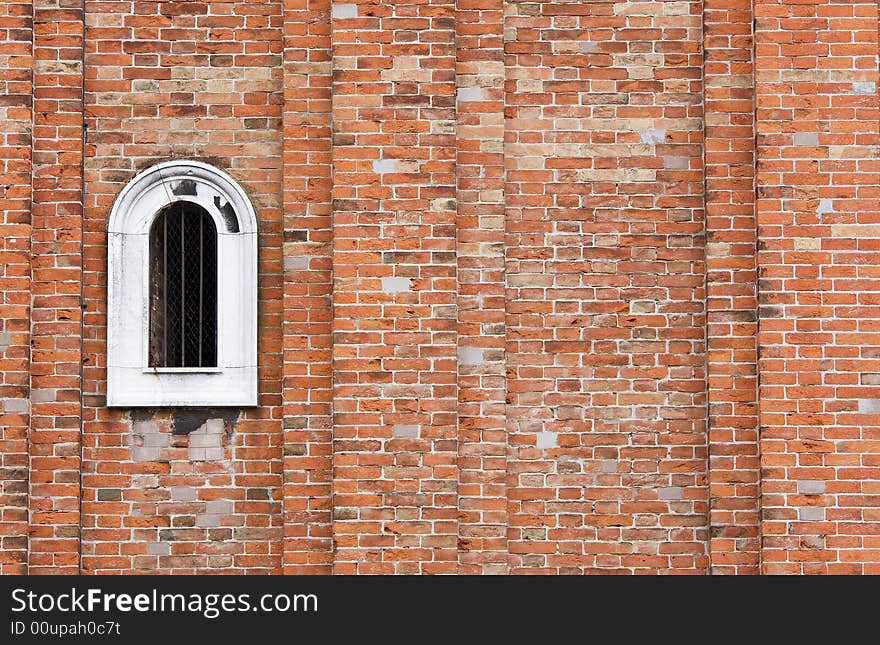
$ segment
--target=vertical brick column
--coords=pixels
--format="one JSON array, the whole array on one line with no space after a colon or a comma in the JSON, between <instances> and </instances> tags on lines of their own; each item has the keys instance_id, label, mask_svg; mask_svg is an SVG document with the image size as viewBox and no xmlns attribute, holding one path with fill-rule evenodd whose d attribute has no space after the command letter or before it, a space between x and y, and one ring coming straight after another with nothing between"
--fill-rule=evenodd
<instances>
[{"instance_id":1,"label":"vertical brick column","mask_svg":"<svg viewBox=\"0 0 880 645\"><path fill-rule=\"evenodd\" d=\"M333 3L333 83L334 459L334 532L337 573L444 573L457 569L457 438L455 169L455 98L454 3L448 0Z\"/></svg>"},{"instance_id":2,"label":"vertical brick column","mask_svg":"<svg viewBox=\"0 0 880 645\"><path fill-rule=\"evenodd\" d=\"M462 0L456 4L457 138L457 233L458 282L459 506L459 543L461 572L497 574L507 573L506 422L504 235L504 111L503 0Z\"/></svg>"},{"instance_id":3,"label":"vertical brick column","mask_svg":"<svg viewBox=\"0 0 880 645\"><path fill-rule=\"evenodd\" d=\"M0 267L0 402L0 574L26 574L28 518L27 505L28 469L29 371L30 244L31 230L30 200L31 196L32 51L32 3L7 1L0 5L0 141L0 254L4 258Z\"/></svg>"},{"instance_id":4,"label":"vertical brick column","mask_svg":"<svg viewBox=\"0 0 880 645\"><path fill-rule=\"evenodd\" d=\"M84 573L265 574L281 572L283 547L282 454L283 271L282 244L282 63L283 17L281 0L267 2L238 1L137 3L89 2L86 20L85 108L88 128L85 162L83 455L82 474L82 569ZM246 190L259 216L258 318L259 406L252 409L132 408L106 408L107 220L117 195L137 173L159 162L182 158L202 160L230 173Z\"/></svg>"},{"instance_id":5,"label":"vertical brick column","mask_svg":"<svg viewBox=\"0 0 880 645\"><path fill-rule=\"evenodd\" d=\"M757 573L759 558L759 481L757 419L757 367L756 343L757 323L754 190L754 105L752 15L751 1L707 0L704 4L704 65L706 225L709 433L710 539L711 572L716 573Z\"/></svg>"},{"instance_id":6,"label":"vertical brick column","mask_svg":"<svg viewBox=\"0 0 880 645\"><path fill-rule=\"evenodd\" d=\"M31 359L30 480L30 513L31 531L29 574L75 574L79 571L80 435L81 360L82 176L83 116L82 111L83 1L34 0L33 157Z\"/></svg>"},{"instance_id":7,"label":"vertical brick column","mask_svg":"<svg viewBox=\"0 0 880 645\"><path fill-rule=\"evenodd\" d=\"M532 573L639 572L703 572L707 567L705 292L702 149L702 2L556 2L507 2L505 19L506 107L507 332L510 532L511 571Z\"/></svg>"},{"instance_id":8,"label":"vertical brick column","mask_svg":"<svg viewBox=\"0 0 880 645\"><path fill-rule=\"evenodd\" d=\"M289 574L330 573L332 560L331 521L331 314L331 109L330 0L284 0L284 244L284 368L283 385L284 413L284 572Z\"/></svg>"},{"instance_id":9,"label":"vertical brick column","mask_svg":"<svg viewBox=\"0 0 880 645\"><path fill-rule=\"evenodd\" d=\"M876 0L859 0L843 3L828 0L758 0L755 4L758 156L757 197L760 316L759 344L762 493L762 566L764 573L880 573L880 553L876 536L880 529L877 507L878 454L877 429L880 424L880 334L877 323L880 294L880 186L878 90L878 8Z\"/></svg>"}]
</instances>

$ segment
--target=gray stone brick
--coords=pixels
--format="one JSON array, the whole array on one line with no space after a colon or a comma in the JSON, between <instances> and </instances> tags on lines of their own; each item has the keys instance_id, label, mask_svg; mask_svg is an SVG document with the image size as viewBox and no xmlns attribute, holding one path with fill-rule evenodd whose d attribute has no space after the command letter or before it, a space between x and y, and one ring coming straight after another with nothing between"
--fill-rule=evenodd
<instances>
[{"instance_id":1,"label":"gray stone brick","mask_svg":"<svg viewBox=\"0 0 880 645\"><path fill-rule=\"evenodd\" d=\"M418 438L420 433L420 426L416 425L395 424L392 429L392 436L395 438Z\"/></svg>"},{"instance_id":2,"label":"gray stone brick","mask_svg":"<svg viewBox=\"0 0 880 645\"><path fill-rule=\"evenodd\" d=\"M139 462L148 461L159 461L160 448L150 447L134 446L132 449L132 459Z\"/></svg>"},{"instance_id":3,"label":"gray stone brick","mask_svg":"<svg viewBox=\"0 0 880 645\"><path fill-rule=\"evenodd\" d=\"M558 438L557 433L549 431L543 430L537 434L536 443L536 447L540 449L549 449L558 447Z\"/></svg>"},{"instance_id":4,"label":"gray stone brick","mask_svg":"<svg viewBox=\"0 0 880 645\"><path fill-rule=\"evenodd\" d=\"M406 292L411 289L412 279L404 277L385 277L381 279L383 292L387 294L392 294Z\"/></svg>"},{"instance_id":5,"label":"gray stone brick","mask_svg":"<svg viewBox=\"0 0 880 645\"><path fill-rule=\"evenodd\" d=\"M819 480L798 480L798 492L805 495L818 494L825 494L825 481Z\"/></svg>"},{"instance_id":6,"label":"gray stone brick","mask_svg":"<svg viewBox=\"0 0 880 645\"><path fill-rule=\"evenodd\" d=\"M682 156L664 156L664 168L667 169L686 170L690 168L690 158Z\"/></svg>"},{"instance_id":7,"label":"gray stone brick","mask_svg":"<svg viewBox=\"0 0 880 645\"><path fill-rule=\"evenodd\" d=\"M207 513L196 515L196 524L198 527L205 528L216 527L220 526L220 515L214 514Z\"/></svg>"},{"instance_id":8,"label":"gray stone brick","mask_svg":"<svg viewBox=\"0 0 880 645\"><path fill-rule=\"evenodd\" d=\"M3 411L9 413L23 413L28 411L28 400L24 398L8 398L3 400Z\"/></svg>"},{"instance_id":9,"label":"gray stone brick","mask_svg":"<svg viewBox=\"0 0 880 645\"><path fill-rule=\"evenodd\" d=\"M232 500L212 500L207 502L206 509L207 513L212 514L229 514L233 513L234 503Z\"/></svg>"},{"instance_id":10,"label":"gray stone brick","mask_svg":"<svg viewBox=\"0 0 880 645\"><path fill-rule=\"evenodd\" d=\"M459 102L480 101L484 99L485 94L483 87L464 87L458 88L457 99Z\"/></svg>"},{"instance_id":11,"label":"gray stone brick","mask_svg":"<svg viewBox=\"0 0 880 645\"><path fill-rule=\"evenodd\" d=\"M147 554L152 555L161 556L170 554L170 544L166 542L148 542L146 546Z\"/></svg>"},{"instance_id":12,"label":"gray stone brick","mask_svg":"<svg viewBox=\"0 0 880 645\"><path fill-rule=\"evenodd\" d=\"M792 139L793 145L798 146L814 147L819 145L819 137L818 133L812 132L798 132L793 135Z\"/></svg>"},{"instance_id":13,"label":"gray stone brick","mask_svg":"<svg viewBox=\"0 0 880 645\"><path fill-rule=\"evenodd\" d=\"M643 129L639 130L640 142L648 144L656 144L665 142L666 131L661 129Z\"/></svg>"},{"instance_id":14,"label":"gray stone brick","mask_svg":"<svg viewBox=\"0 0 880 645\"><path fill-rule=\"evenodd\" d=\"M379 159L373 161L372 166L373 172L381 174L395 172L397 169L397 160L393 159Z\"/></svg>"},{"instance_id":15,"label":"gray stone brick","mask_svg":"<svg viewBox=\"0 0 880 645\"><path fill-rule=\"evenodd\" d=\"M798 510L798 518L802 521L825 521L825 509L821 507L800 507Z\"/></svg>"},{"instance_id":16,"label":"gray stone brick","mask_svg":"<svg viewBox=\"0 0 880 645\"><path fill-rule=\"evenodd\" d=\"M55 401L57 394L57 389L51 388L36 388L30 390L30 399L32 403L39 403Z\"/></svg>"},{"instance_id":17,"label":"gray stone brick","mask_svg":"<svg viewBox=\"0 0 880 645\"><path fill-rule=\"evenodd\" d=\"M197 489L189 486L170 487L171 497L172 501L182 502L189 501L195 501L197 498Z\"/></svg>"},{"instance_id":18,"label":"gray stone brick","mask_svg":"<svg viewBox=\"0 0 880 645\"><path fill-rule=\"evenodd\" d=\"M340 4L334 2L331 6L331 17L337 19L345 19L358 17L358 9L357 4Z\"/></svg>"},{"instance_id":19,"label":"gray stone brick","mask_svg":"<svg viewBox=\"0 0 880 645\"><path fill-rule=\"evenodd\" d=\"M474 347L459 347L457 351L458 360L461 365L476 365L485 364L482 348Z\"/></svg>"}]
</instances>

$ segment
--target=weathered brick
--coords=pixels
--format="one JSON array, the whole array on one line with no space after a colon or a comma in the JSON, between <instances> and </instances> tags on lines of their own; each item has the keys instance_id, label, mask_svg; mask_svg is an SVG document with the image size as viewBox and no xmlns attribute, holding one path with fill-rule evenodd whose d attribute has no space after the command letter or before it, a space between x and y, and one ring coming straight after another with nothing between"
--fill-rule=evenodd
<instances>
[{"instance_id":1,"label":"weathered brick","mask_svg":"<svg viewBox=\"0 0 880 645\"><path fill-rule=\"evenodd\" d=\"M871 1L502 2L338 3L328 0L219 3L97 3L40 1L0 7L2 106L0 184L3 305L0 321L0 553L1 573L660 573L876 573L873 431L880 411L880 343L875 333L878 155L877 5ZM114 198L138 171L173 157L200 159L226 170L242 184L259 213L260 405L244 411L106 408L106 223Z\"/></svg>"},{"instance_id":2,"label":"weathered brick","mask_svg":"<svg viewBox=\"0 0 880 645\"><path fill-rule=\"evenodd\" d=\"M755 4L755 67L758 134L756 183L759 244L757 255L762 303L778 308L774 318L762 321L759 336L761 486L764 542L761 555L766 573L844 573L837 563L848 562L846 573L868 573L871 561L861 523L865 511L864 482L877 474L866 434L873 432L880 409L880 393L874 391L869 374L880 371L876 358L876 313L864 305L876 299L877 285L867 276L874 273L874 249L880 232L873 219L876 207L863 191L880 183L880 171L874 161L880 138L878 85L878 3L859 0L841 6L826 0L799 7L788 1L778 4L763 0ZM844 31L854 36L844 44L815 47ZM852 523L832 521L847 516L858 518Z\"/></svg>"},{"instance_id":3,"label":"weathered brick","mask_svg":"<svg viewBox=\"0 0 880 645\"><path fill-rule=\"evenodd\" d=\"M246 188L258 212L260 233L260 409L233 414L228 433L219 415L187 435L174 435L176 410L130 411L109 410L93 398L84 398L83 455L88 468L97 474L84 480L85 499L91 489L120 488L130 523L125 536L112 539L123 545L147 544L146 553L157 558L135 561L138 551L123 549L123 561L98 556L107 545L99 532L83 529L83 572L116 573L127 570L178 572L177 563L187 571L241 573L268 573L282 570L281 541L243 539L241 554L213 561L204 548L180 561L172 556L177 539L211 544L210 536L196 524L220 526L213 500L244 498L250 485L264 486L280 499L281 471L283 314L280 304L285 289L282 218L283 74L280 55L284 36L284 10L280 1L261 3L259 15L252 13L253 3L236 1L224 4L223 13L209 16L206 3L193 3L190 9L167 11L163 4L96 4L85 11L85 101L88 135L85 148L84 337L83 392L90 396L105 391L106 285L106 218L115 197L136 172L162 160L184 157L207 161L230 173ZM265 525L281 521L279 504L243 508L235 522ZM155 537L137 533L140 520L149 525L157 522L197 528L199 533L174 533L155 545ZM108 521L109 508L87 509L83 522L87 527ZM226 459L238 453L234 477ZM100 465L113 462L120 466L109 472ZM299 221L297 230L309 228Z\"/></svg>"}]
</instances>

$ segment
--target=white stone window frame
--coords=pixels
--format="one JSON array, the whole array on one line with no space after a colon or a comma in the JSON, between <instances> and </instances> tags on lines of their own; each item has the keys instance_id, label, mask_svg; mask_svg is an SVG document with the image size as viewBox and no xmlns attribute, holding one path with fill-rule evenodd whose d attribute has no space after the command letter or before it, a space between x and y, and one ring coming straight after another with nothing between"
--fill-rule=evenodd
<instances>
[{"instance_id":1,"label":"white stone window frame","mask_svg":"<svg viewBox=\"0 0 880 645\"><path fill-rule=\"evenodd\" d=\"M158 164L141 172L126 185L117 197L111 210L108 227L107 405L111 407L248 407L257 405L257 214L245 191L232 177L211 165L191 160L177 160ZM161 368L149 366L149 236L152 223L163 208L177 201L188 201L203 207L213 219L217 230L217 367L199 368Z\"/></svg>"}]
</instances>

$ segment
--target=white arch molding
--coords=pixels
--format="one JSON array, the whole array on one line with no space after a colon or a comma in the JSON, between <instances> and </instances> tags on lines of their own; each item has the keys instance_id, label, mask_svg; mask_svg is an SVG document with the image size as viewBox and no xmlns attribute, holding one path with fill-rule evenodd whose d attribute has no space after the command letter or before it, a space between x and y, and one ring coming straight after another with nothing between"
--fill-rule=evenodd
<instances>
[{"instance_id":1,"label":"white arch molding","mask_svg":"<svg viewBox=\"0 0 880 645\"><path fill-rule=\"evenodd\" d=\"M111 210L108 226L108 296L107 405L112 407L257 406L257 216L252 204L239 184L225 172L205 163L187 160L175 160L153 166L135 176L118 195ZM218 234L217 257L217 368L151 368L148 361L149 315L149 234L152 223L161 209L177 201L188 201L203 207L214 220Z\"/></svg>"}]
</instances>

